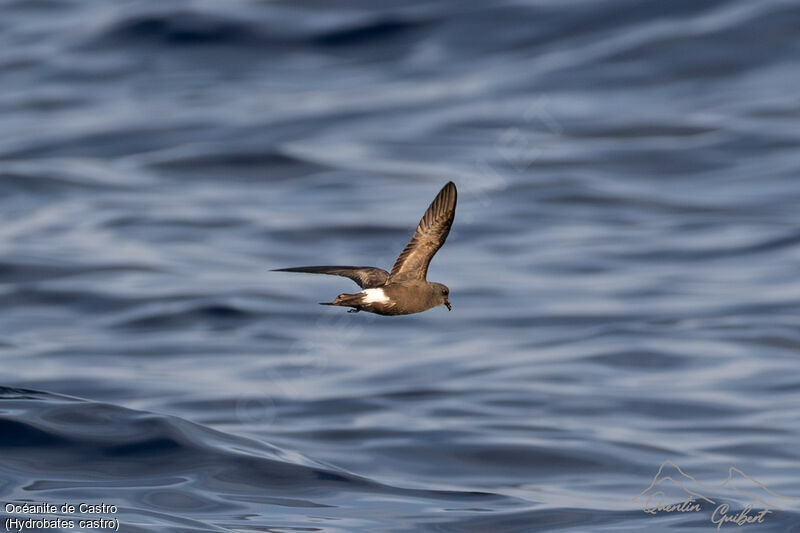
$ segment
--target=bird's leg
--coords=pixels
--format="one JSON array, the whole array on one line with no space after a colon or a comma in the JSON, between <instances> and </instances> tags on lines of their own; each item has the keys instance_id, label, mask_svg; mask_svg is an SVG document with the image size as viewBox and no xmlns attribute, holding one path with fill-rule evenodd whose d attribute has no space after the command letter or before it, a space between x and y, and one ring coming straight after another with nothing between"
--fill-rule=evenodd
<instances>
[{"instance_id":1,"label":"bird's leg","mask_svg":"<svg viewBox=\"0 0 800 533\"><path fill-rule=\"evenodd\" d=\"M353 308L348 310L349 313L355 313L359 312L359 309L357 308Z\"/></svg>"}]
</instances>

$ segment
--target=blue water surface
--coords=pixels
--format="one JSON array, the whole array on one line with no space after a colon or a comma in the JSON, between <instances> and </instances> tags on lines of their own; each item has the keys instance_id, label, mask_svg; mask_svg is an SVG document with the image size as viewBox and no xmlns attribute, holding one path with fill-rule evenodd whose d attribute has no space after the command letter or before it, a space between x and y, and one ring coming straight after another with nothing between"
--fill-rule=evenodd
<instances>
[{"instance_id":1,"label":"blue water surface","mask_svg":"<svg viewBox=\"0 0 800 533\"><path fill-rule=\"evenodd\" d=\"M0 503L113 503L122 532L390 532L715 531L711 511L644 513L641 497L660 469L700 492L734 475L714 504L775 506L762 523L720 528L758 533L800 531L800 95L800 3L792 1L424 1L0 0ZM460 188L454 231L431 265L429 279L448 284L453 306L404 317L382 317L316 305L357 287L344 278L269 272L274 268L314 264L358 264L390 268L434 194L450 179ZM677 484L660 485L671 503L686 498ZM31 518L3 508L0 518Z\"/></svg>"}]
</instances>

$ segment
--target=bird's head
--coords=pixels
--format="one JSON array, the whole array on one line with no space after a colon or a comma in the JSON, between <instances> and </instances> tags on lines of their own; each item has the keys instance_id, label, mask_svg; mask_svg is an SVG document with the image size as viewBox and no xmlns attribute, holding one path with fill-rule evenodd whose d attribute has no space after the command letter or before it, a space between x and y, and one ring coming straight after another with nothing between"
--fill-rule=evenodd
<instances>
[{"instance_id":1,"label":"bird's head","mask_svg":"<svg viewBox=\"0 0 800 533\"><path fill-rule=\"evenodd\" d=\"M436 305L445 305L450 311L452 308L449 299L449 288L443 284L434 282L431 282L430 285L433 290L433 295Z\"/></svg>"}]
</instances>

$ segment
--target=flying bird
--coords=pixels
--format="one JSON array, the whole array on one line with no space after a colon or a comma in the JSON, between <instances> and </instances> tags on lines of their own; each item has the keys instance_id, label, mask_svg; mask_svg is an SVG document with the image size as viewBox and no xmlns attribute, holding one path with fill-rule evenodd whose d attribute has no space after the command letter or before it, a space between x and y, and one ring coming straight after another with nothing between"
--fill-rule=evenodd
<instances>
[{"instance_id":1,"label":"flying bird","mask_svg":"<svg viewBox=\"0 0 800 533\"><path fill-rule=\"evenodd\" d=\"M383 315L403 315L421 312L443 304L451 311L448 287L443 284L426 281L428 267L434 255L444 243L450 231L454 218L457 200L457 190L454 182L448 182L437 195L421 219L410 241L400 254L390 272L375 267L355 266L309 266L278 269L274 271L311 273L343 276L351 279L363 289L355 294L342 293L332 302L322 302L321 305L350 307L349 312L365 311Z\"/></svg>"}]
</instances>

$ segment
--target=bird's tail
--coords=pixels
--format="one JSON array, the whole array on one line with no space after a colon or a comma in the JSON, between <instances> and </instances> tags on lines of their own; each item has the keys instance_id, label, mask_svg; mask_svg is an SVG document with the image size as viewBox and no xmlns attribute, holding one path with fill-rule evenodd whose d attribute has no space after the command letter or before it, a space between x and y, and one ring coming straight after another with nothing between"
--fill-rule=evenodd
<instances>
[{"instance_id":1,"label":"bird's tail","mask_svg":"<svg viewBox=\"0 0 800 533\"><path fill-rule=\"evenodd\" d=\"M363 298L363 294L350 294L344 293L339 295L335 298L333 302L320 302L320 305L345 306L346 307L358 307L362 302Z\"/></svg>"}]
</instances>

